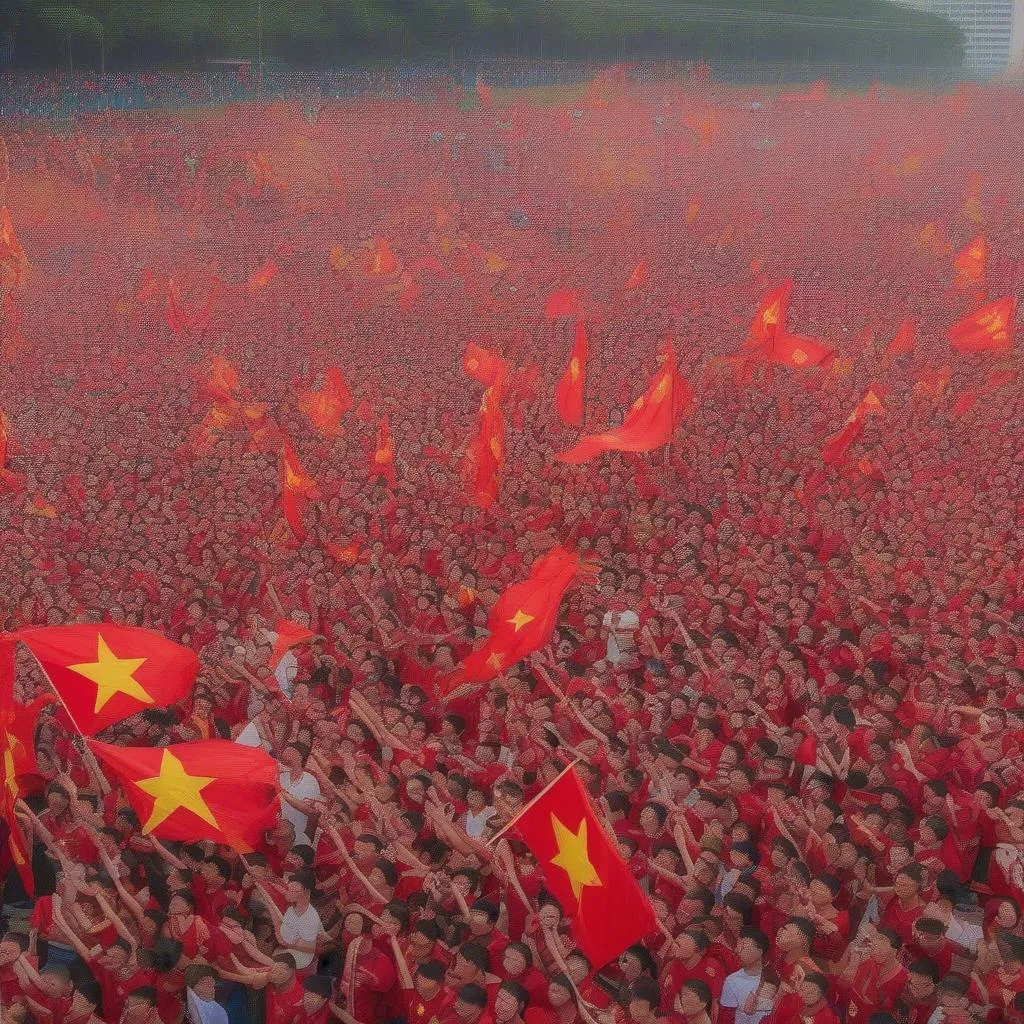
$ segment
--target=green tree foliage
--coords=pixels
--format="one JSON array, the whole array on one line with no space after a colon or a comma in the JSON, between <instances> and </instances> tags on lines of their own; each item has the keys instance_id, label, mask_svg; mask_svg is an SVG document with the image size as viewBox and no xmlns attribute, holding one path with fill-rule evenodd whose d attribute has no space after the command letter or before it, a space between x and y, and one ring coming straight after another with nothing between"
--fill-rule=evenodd
<instances>
[{"instance_id":1,"label":"green tree foliage","mask_svg":"<svg viewBox=\"0 0 1024 1024\"><path fill-rule=\"evenodd\" d=\"M683 58L696 57L876 64L950 66L960 63L961 33L947 20L882 0L620 0L262 0L264 55L297 66L329 65L354 57L524 56L553 58L622 59L638 56ZM257 45L258 0L78 0L77 5L56 7L41 0L9 0L18 32L29 37L29 47L20 47L21 61L47 61L66 44L67 28L93 36L90 18L101 26L110 65L193 64L208 56L252 57Z\"/></svg>"}]
</instances>

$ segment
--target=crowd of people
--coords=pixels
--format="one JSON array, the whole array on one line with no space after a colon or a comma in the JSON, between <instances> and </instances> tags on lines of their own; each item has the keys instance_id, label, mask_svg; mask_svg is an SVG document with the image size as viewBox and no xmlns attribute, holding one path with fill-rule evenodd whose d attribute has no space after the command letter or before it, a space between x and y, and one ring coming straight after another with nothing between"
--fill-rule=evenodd
<instances>
[{"instance_id":1,"label":"crowd of people","mask_svg":"<svg viewBox=\"0 0 1024 1024\"><path fill-rule=\"evenodd\" d=\"M758 1024L997 1024L1024 1021L1024 577L1024 395L1012 356L950 352L945 330L986 296L1014 295L1024 254L1023 98L1012 91L769 95L668 81L641 86L609 74L537 105L524 93L323 103L99 116L69 133L32 120L6 132L0 188L30 267L3 302L0 387L8 471L0 496L4 629L100 620L149 627L198 652L203 669L192 697L174 710L148 710L106 731L108 743L160 745L219 737L263 748L281 763L281 816L262 849L245 856L207 842L164 843L149 834L55 706L43 712L35 738L38 773L19 779L18 817L32 845L37 896L27 901L9 859L0 955L0 1016L15 1023L370 1024ZM531 851L504 825L571 763L655 911L658 928L611 964L589 963ZM583 430L615 425L652 376L660 343L671 333L695 405L669 445L648 455L611 454L579 467L554 460L578 435L559 421L551 398L572 346L574 322L544 316L556 289L573 290L590 336ZM555 543L577 550L599 571L567 594L551 644L483 686L448 691L444 681L485 635L490 605ZM498 349L513 367L499 501L480 510L462 472L483 389L462 371L467 341ZM765 291L792 277L791 327L837 350L827 370L738 373L732 362ZM281 515L279 442L254 423L210 421L209 361L217 354L235 366L257 424L272 415L317 483L300 542ZM328 368L339 369L354 400L336 436L322 436L300 406ZM874 384L884 407L840 464L822 462L822 445ZM981 280L957 282L952 255L983 232L989 257ZM26 705L49 687L22 648L14 693ZM383 477L373 459L380 417L390 421L394 476ZM889 358L887 346L905 318L917 326L913 351ZM284 654L274 645L283 619L315 635ZM172 326L165 309L171 278L194 318Z\"/></svg>"}]
</instances>

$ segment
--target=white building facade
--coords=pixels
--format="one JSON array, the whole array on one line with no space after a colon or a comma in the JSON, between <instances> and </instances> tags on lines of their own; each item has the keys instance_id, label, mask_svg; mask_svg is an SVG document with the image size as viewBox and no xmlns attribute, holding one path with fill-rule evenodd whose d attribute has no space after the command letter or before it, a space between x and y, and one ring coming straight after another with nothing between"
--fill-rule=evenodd
<instances>
[{"instance_id":1,"label":"white building facade","mask_svg":"<svg viewBox=\"0 0 1024 1024\"><path fill-rule=\"evenodd\" d=\"M909 6L928 11L947 18L963 30L965 38L963 71L980 76L997 75L1022 64L1024 53L1024 0L902 0Z\"/></svg>"}]
</instances>

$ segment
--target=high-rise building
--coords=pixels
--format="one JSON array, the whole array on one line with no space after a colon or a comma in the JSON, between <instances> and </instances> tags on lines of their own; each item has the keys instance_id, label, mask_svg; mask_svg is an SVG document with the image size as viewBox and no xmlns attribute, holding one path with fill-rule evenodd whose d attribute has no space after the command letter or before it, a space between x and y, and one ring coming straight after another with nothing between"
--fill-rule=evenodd
<instances>
[{"instance_id":1,"label":"high-rise building","mask_svg":"<svg viewBox=\"0 0 1024 1024\"><path fill-rule=\"evenodd\" d=\"M902 0L909 6L928 11L947 18L963 30L965 39L963 70L970 73L984 76L1002 73L1021 60L1024 47L1024 0Z\"/></svg>"}]
</instances>

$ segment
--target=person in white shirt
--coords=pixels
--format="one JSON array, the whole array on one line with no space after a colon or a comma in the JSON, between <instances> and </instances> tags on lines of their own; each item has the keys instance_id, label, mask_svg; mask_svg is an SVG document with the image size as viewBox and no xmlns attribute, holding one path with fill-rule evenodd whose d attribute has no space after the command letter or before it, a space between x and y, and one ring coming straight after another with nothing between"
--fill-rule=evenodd
<instances>
[{"instance_id":1,"label":"person in white shirt","mask_svg":"<svg viewBox=\"0 0 1024 1024\"><path fill-rule=\"evenodd\" d=\"M768 937L756 927L748 926L740 931L736 951L741 964L740 969L725 978L720 1001L721 1007L735 1009L735 1024L759 1024L771 1011L774 997L778 986L767 977L763 960L769 952L770 944Z\"/></svg>"},{"instance_id":2,"label":"person in white shirt","mask_svg":"<svg viewBox=\"0 0 1024 1024\"><path fill-rule=\"evenodd\" d=\"M635 643L634 636L640 625L640 620L637 613L620 604L615 606L605 614L602 624L607 633L606 659L615 666L632 656L635 651Z\"/></svg>"},{"instance_id":3,"label":"person in white shirt","mask_svg":"<svg viewBox=\"0 0 1024 1024\"><path fill-rule=\"evenodd\" d=\"M211 968L200 964L186 970L187 994L187 1018L190 1024L228 1024L228 1016L225 1008L216 1002L215 995L217 976Z\"/></svg>"},{"instance_id":4,"label":"person in white shirt","mask_svg":"<svg viewBox=\"0 0 1024 1024\"><path fill-rule=\"evenodd\" d=\"M290 744L282 753L280 762L282 767L279 777L281 787L282 807L281 811L282 817L291 822L297 835L307 835L307 823L310 815L319 810L321 802L321 790L315 777L303 769L309 750L300 744Z\"/></svg>"},{"instance_id":5,"label":"person in white shirt","mask_svg":"<svg viewBox=\"0 0 1024 1024\"><path fill-rule=\"evenodd\" d=\"M488 821L495 813L495 807L487 805L486 794L480 787L472 786L467 794L466 832L471 838L480 839Z\"/></svg>"},{"instance_id":6,"label":"person in white shirt","mask_svg":"<svg viewBox=\"0 0 1024 1024\"><path fill-rule=\"evenodd\" d=\"M289 880L287 895L289 906L277 924L277 937L286 952L291 954L299 971L303 971L311 965L318 949L318 944L323 934L322 922L316 909L310 902L315 882L312 872L303 870L295 873Z\"/></svg>"}]
</instances>

